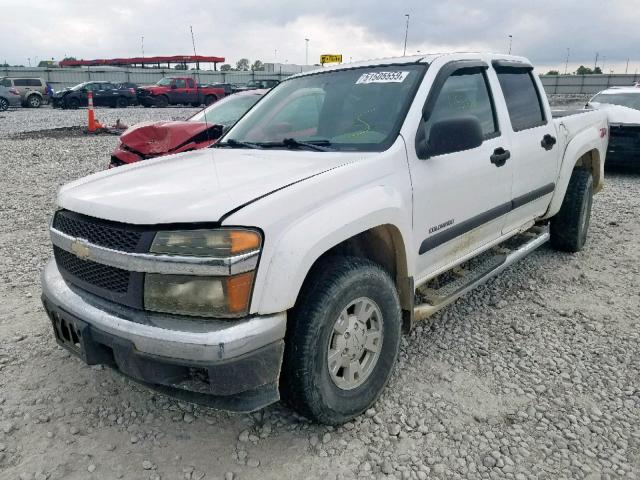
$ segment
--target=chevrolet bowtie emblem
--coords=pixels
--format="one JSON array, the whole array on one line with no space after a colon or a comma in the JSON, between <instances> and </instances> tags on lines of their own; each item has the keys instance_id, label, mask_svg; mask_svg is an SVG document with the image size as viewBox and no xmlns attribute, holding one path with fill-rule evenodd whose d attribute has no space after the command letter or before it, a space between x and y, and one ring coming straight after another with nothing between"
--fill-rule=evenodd
<instances>
[{"instance_id":1,"label":"chevrolet bowtie emblem","mask_svg":"<svg viewBox=\"0 0 640 480\"><path fill-rule=\"evenodd\" d=\"M71 242L71 251L78 257L84 259L90 257L90 250L87 244L84 240L76 239Z\"/></svg>"}]
</instances>

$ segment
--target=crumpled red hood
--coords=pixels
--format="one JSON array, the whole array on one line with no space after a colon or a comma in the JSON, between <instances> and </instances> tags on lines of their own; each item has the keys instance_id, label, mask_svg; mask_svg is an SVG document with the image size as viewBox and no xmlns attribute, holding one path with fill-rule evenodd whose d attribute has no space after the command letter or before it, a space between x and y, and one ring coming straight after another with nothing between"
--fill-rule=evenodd
<instances>
[{"instance_id":1,"label":"crumpled red hood","mask_svg":"<svg viewBox=\"0 0 640 480\"><path fill-rule=\"evenodd\" d=\"M138 124L130 128L123 133L120 138L121 142L131 149L145 155L155 155L169 152L174 149L187 142L194 137L212 127L213 125L202 122L184 121L168 121L164 122L153 122Z\"/></svg>"}]
</instances>

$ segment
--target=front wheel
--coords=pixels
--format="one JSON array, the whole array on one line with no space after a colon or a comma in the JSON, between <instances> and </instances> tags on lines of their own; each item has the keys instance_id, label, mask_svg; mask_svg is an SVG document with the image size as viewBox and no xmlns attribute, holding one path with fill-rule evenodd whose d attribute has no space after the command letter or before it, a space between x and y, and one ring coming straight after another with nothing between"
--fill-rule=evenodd
<instances>
[{"instance_id":1,"label":"front wheel","mask_svg":"<svg viewBox=\"0 0 640 480\"><path fill-rule=\"evenodd\" d=\"M80 106L80 101L76 98L70 98L66 103L67 107L70 109L78 109Z\"/></svg>"},{"instance_id":2,"label":"front wheel","mask_svg":"<svg viewBox=\"0 0 640 480\"><path fill-rule=\"evenodd\" d=\"M169 101L168 97L164 95L160 95L160 96L156 98L155 103L156 107L163 108L167 107L169 105Z\"/></svg>"},{"instance_id":3,"label":"front wheel","mask_svg":"<svg viewBox=\"0 0 640 480\"><path fill-rule=\"evenodd\" d=\"M552 247L557 250L569 252L577 252L581 250L586 242L590 220L593 197L593 178L591 172L583 168L576 168L572 173L566 193L559 211L550 221L550 239Z\"/></svg>"},{"instance_id":4,"label":"front wheel","mask_svg":"<svg viewBox=\"0 0 640 480\"><path fill-rule=\"evenodd\" d=\"M216 102L217 101L217 97L214 95L207 95L204 100L205 105L210 105Z\"/></svg>"},{"instance_id":5,"label":"front wheel","mask_svg":"<svg viewBox=\"0 0 640 480\"><path fill-rule=\"evenodd\" d=\"M291 315L287 334L283 370L281 376L283 399L301 414L317 422L334 425L346 422L361 414L375 402L386 385L398 355L401 332L401 312L397 291L388 273L375 263L355 257L333 257L321 262L310 273Z\"/></svg>"},{"instance_id":6,"label":"front wheel","mask_svg":"<svg viewBox=\"0 0 640 480\"><path fill-rule=\"evenodd\" d=\"M0 97L0 111L4 111L8 110L9 106L9 104L8 100L2 97Z\"/></svg>"}]
</instances>

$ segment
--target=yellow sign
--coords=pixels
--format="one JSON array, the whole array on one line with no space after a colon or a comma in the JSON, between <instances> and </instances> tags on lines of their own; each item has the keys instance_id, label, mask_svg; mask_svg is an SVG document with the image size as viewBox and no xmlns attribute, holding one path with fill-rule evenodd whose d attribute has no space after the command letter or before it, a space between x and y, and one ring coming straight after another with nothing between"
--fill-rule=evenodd
<instances>
[{"instance_id":1,"label":"yellow sign","mask_svg":"<svg viewBox=\"0 0 640 480\"><path fill-rule=\"evenodd\" d=\"M325 54L320 56L320 62L321 64L330 63L342 63L342 55L340 54Z\"/></svg>"}]
</instances>

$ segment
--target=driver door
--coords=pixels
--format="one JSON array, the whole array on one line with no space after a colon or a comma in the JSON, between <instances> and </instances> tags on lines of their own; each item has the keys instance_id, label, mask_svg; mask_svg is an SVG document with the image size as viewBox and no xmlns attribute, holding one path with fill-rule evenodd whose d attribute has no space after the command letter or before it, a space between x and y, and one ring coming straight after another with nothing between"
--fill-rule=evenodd
<instances>
[{"instance_id":1,"label":"driver door","mask_svg":"<svg viewBox=\"0 0 640 480\"><path fill-rule=\"evenodd\" d=\"M496 152L507 152L510 147L508 138L502 135L498 121L499 116L491 94L492 84L484 61L455 61L444 65L436 77L423 111L423 118L418 127L417 140L424 139L428 146L431 129L437 122L472 117L477 119L482 130L482 143L474 148L431 156L421 159L415 145L408 145L408 151L414 198L414 248L418 252L416 284L445 266L458 262L464 256L499 237L510 208L512 180L511 162L494 161ZM460 132L439 130L441 135L450 135L453 140Z\"/></svg>"}]
</instances>

